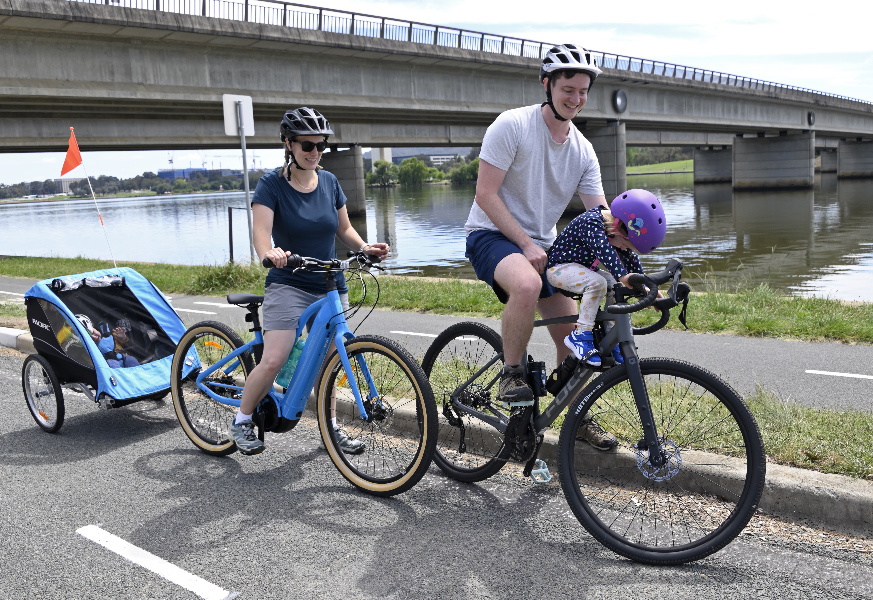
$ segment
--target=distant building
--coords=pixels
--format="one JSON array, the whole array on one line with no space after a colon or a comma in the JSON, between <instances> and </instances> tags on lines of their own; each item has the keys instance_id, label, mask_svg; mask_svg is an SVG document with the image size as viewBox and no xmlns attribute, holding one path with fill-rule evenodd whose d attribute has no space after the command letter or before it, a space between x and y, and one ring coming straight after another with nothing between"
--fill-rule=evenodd
<instances>
[{"instance_id":1,"label":"distant building","mask_svg":"<svg viewBox=\"0 0 873 600\"><path fill-rule=\"evenodd\" d=\"M472 149L472 147L420 147L418 148L398 148L374 149L376 156L373 157L371 152L365 152L363 156L366 158L375 158L375 160L389 160L398 165L408 158L415 157L421 155L428 156L434 166L453 161L456 156L466 157ZM380 157L386 155L384 159Z\"/></svg>"},{"instance_id":2,"label":"distant building","mask_svg":"<svg viewBox=\"0 0 873 600\"><path fill-rule=\"evenodd\" d=\"M159 170L157 174L159 178L167 179L171 181L177 178L183 178L187 179L199 173L208 178L214 174L223 177L242 177L242 169L216 169L194 168L184 168L182 169L165 169Z\"/></svg>"},{"instance_id":3,"label":"distant building","mask_svg":"<svg viewBox=\"0 0 873 600\"><path fill-rule=\"evenodd\" d=\"M59 192L66 194L71 194L70 186L71 184L80 181L82 181L86 178L65 178L63 179L54 179L52 180L58 187Z\"/></svg>"}]
</instances>

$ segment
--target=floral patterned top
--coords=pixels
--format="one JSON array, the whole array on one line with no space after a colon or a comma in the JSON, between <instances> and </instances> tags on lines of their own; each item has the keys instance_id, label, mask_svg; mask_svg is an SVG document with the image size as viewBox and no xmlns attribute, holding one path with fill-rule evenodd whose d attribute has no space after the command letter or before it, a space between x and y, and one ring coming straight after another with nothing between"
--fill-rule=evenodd
<instances>
[{"instance_id":1,"label":"floral patterned top","mask_svg":"<svg viewBox=\"0 0 873 600\"><path fill-rule=\"evenodd\" d=\"M548 267L569 263L576 263L596 271L601 264L617 280L630 272L644 273L638 257L633 251L614 247L609 242L606 232L605 220L601 212L605 207L597 206L574 218L557 237L548 252Z\"/></svg>"}]
</instances>

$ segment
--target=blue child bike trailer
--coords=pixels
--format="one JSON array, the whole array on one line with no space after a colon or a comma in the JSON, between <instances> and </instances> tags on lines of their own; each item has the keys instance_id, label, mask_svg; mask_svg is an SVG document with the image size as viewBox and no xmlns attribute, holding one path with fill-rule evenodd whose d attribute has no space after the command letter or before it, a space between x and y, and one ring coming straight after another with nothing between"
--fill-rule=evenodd
<instances>
[{"instance_id":1,"label":"blue child bike trailer","mask_svg":"<svg viewBox=\"0 0 873 600\"><path fill-rule=\"evenodd\" d=\"M24 393L37 424L47 431L58 431L63 418L62 386L85 394L105 408L118 407L140 400L161 398L169 392L171 364L176 346L186 327L164 296L147 278L131 268L122 267L42 280L33 285L25 294L27 318L36 353L25 360L22 376Z\"/></svg>"}]
</instances>

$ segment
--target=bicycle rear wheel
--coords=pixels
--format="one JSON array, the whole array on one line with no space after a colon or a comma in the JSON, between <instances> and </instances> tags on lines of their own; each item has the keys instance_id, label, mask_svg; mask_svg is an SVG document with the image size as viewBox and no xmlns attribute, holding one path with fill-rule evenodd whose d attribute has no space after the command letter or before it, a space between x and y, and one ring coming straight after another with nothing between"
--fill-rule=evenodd
<instances>
[{"instance_id":1,"label":"bicycle rear wheel","mask_svg":"<svg viewBox=\"0 0 873 600\"><path fill-rule=\"evenodd\" d=\"M449 477L464 482L475 482L485 480L499 471L507 460L498 458L504 446L504 434L478 418L460 412L451 405L451 395L482 368L492 364L458 394L458 402L505 422L509 420L509 410L496 404L497 388L503 365L502 358L495 360L502 352L502 338L492 329L477 322L463 322L450 326L438 336L429 348L422 362L422 368L429 379L439 406L439 433L434 461Z\"/></svg>"},{"instance_id":2,"label":"bicycle rear wheel","mask_svg":"<svg viewBox=\"0 0 873 600\"><path fill-rule=\"evenodd\" d=\"M171 370L171 391L176 414L183 429L192 442L205 453L220 456L232 454L237 448L227 432L227 428L237 409L233 406L221 403L209 397L195 382L197 375L208 367L224 359L231 353L244 345L240 337L224 323L207 321L195 324L187 330L180 340L173 358ZM251 352L246 352L223 368L216 370L202 384L220 396L239 399L247 377L254 367ZM184 371L192 366L197 359L201 365L183 377Z\"/></svg>"},{"instance_id":3,"label":"bicycle rear wheel","mask_svg":"<svg viewBox=\"0 0 873 600\"><path fill-rule=\"evenodd\" d=\"M360 336L347 341L345 346L352 370L352 378L345 370L337 352L330 356L320 376L317 386L317 417L322 439L335 466L346 479L361 490L379 496L393 496L412 488L425 474L433 457L437 428L436 407L430 385L418 364L405 350L391 340L380 336ZM364 444L357 454L346 454L340 446L340 439L332 423L335 414L337 426L349 437ZM350 384L351 380L355 382L368 414L368 420L362 420ZM377 395L371 393L363 365L369 373Z\"/></svg>"},{"instance_id":4,"label":"bicycle rear wheel","mask_svg":"<svg viewBox=\"0 0 873 600\"><path fill-rule=\"evenodd\" d=\"M659 468L653 466L643 445L641 423L625 367L612 368L587 386L570 407L560 434L560 474L562 486L572 510L589 533L616 553L645 564L674 565L698 560L723 548L741 532L756 510L765 483L765 455L760 433L751 413L735 391L711 372L687 363L669 359L644 359L639 362L647 388L653 417L667 463ZM576 437L586 415L617 438L620 446L613 452L599 452Z\"/></svg>"}]
</instances>

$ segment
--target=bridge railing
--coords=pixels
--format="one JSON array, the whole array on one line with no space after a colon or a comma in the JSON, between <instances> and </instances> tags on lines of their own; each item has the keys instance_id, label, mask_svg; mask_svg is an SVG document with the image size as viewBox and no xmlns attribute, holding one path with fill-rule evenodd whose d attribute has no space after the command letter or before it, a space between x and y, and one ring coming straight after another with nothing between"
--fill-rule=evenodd
<instances>
[{"instance_id":1,"label":"bridge railing","mask_svg":"<svg viewBox=\"0 0 873 600\"><path fill-rule=\"evenodd\" d=\"M336 33L447 47L454 47L474 51L541 59L555 44L430 24L274 0L67 0L69 1L211 17ZM614 70L656 75L671 78L711 83L737 88L760 90L792 90L805 93L869 104L873 102L831 93L709 70L592 50L591 54L599 66Z\"/></svg>"}]
</instances>

